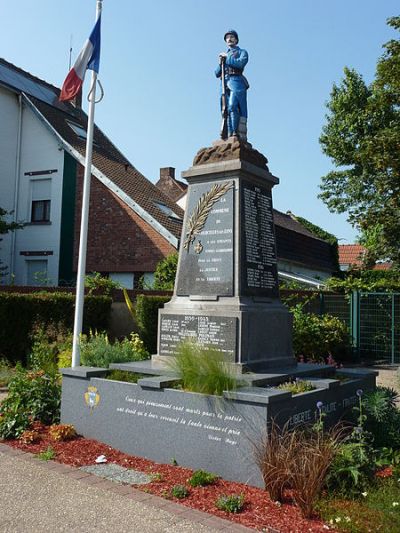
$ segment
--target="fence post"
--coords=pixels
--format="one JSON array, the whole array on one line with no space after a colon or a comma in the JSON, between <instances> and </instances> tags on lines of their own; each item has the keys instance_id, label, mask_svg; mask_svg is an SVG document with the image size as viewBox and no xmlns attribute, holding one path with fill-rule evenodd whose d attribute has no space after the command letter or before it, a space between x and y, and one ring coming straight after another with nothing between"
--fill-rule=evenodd
<instances>
[{"instance_id":1,"label":"fence post","mask_svg":"<svg viewBox=\"0 0 400 533\"><path fill-rule=\"evenodd\" d=\"M319 296L320 310L319 314L322 316L325 312L325 302L324 293L320 291Z\"/></svg>"},{"instance_id":2,"label":"fence post","mask_svg":"<svg viewBox=\"0 0 400 533\"><path fill-rule=\"evenodd\" d=\"M392 307L391 318L391 364L393 365L395 361L395 295L396 294L392 293L392 302L391 309Z\"/></svg>"},{"instance_id":3,"label":"fence post","mask_svg":"<svg viewBox=\"0 0 400 533\"><path fill-rule=\"evenodd\" d=\"M353 351L353 355L356 354L358 358L360 354L359 345L359 309L360 293L354 290L351 295L350 302L350 324L352 341Z\"/></svg>"}]
</instances>

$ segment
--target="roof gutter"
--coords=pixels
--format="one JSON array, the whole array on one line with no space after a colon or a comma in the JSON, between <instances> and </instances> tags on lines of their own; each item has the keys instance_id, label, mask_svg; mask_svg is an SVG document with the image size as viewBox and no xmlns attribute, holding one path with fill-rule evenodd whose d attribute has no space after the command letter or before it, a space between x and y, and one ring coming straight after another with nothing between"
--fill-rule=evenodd
<instances>
[{"instance_id":1,"label":"roof gutter","mask_svg":"<svg viewBox=\"0 0 400 533\"><path fill-rule=\"evenodd\" d=\"M169 231L122 190L104 174L92 164L91 173L93 175L119 198L138 215L160 233L170 244L176 248L178 248L179 240ZM24 99L28 105L43 123L56 137L62 148L66 151L83 166L85 165L85 160L84 156L67 142L63 138L35 106L25 93L22 93Z\"/></svg>"}]
</instances>

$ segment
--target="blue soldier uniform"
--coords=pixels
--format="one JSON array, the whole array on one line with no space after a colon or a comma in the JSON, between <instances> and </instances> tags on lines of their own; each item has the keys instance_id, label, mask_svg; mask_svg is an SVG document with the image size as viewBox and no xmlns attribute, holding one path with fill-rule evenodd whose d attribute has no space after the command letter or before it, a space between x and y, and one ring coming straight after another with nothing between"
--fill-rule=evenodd
<instances>
[{"instance_id":1,"label":"blue soldier uniform","mask_svg":"<svg viewBox=\"0 0 400 533\"><path fill-rule=\"evenodd\" d=\"M248 82L243 73L244 68L248 61L248 54L246 50L239 48L238 45L229 47L225 61L225 73L226 91L228 114L228 136L237 135L241 140L246 140L247 134L247 90L249 86ZM221 64L215 71L215 75L220 79L222 71ZM233 29L231 33L237 36Z\"/></svg>"}]
</instances>

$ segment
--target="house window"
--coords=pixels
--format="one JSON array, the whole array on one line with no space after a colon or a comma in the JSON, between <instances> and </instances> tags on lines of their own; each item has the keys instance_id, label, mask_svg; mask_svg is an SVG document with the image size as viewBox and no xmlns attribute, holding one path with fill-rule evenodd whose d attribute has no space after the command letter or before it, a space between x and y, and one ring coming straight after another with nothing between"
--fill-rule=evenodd
<instances>
[{"instance_id":1,"label":"house window","mask_svg":"<svg viewBox=\"0 0 400 533\"><path fill-rule=\"evenodd\" d=\"M78 124L71 122L67 120L68 121L66 121L69 126L76 134L76 135L82 139L86 139L87 137L87 130Z\"/></svg>"},{"instance_id":2,"label":"house window","mask_svg":"<svg viewBox=\"0 0 400 533\"><path fill-rule=\"evenodd\" d=\"M50 222L50 200L33 200L32 203L31 222Z\"/></svg>"},{"instance_id":3,"label":"house window","mask_svg":"<svg viewBox=\"0 0 400 533\"><path fill-rule=\"evenodd\" d=\"M48 272L48 260L26 260L26 284L29 286L44 286L48 284L48 280L47 276Z\"/></svg>"},{"instance_id":4,"label":"house window","mask_svg":"<svg viewBox=\"0 0 400 533\"><path fill-rule=\"evenodd\" d=\"M160 202L153 201L154 205L161 211L169 217L170 219L175 220L181 221L182 220L171 208Z\"/></svg>"},{"instance_id":5,"label":"house window","mask_svg":"<svg viewBox=\"0 0 400 533\"><path fill-rule=\"evenodd\" d=\"M31 218L30 216L31 223L43 223L50 222L51 194L51 179L31 180Z\"/></svg>"}]
</instances>

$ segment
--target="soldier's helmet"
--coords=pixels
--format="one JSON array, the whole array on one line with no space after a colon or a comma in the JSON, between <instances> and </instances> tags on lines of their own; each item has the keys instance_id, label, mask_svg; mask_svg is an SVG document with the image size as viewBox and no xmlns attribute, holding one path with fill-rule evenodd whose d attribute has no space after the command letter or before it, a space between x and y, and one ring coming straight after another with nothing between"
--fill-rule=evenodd
<instances>
[{"instance_id":1,"label":"soldier's helmet","mask_svg":"<svg viewBox=\"0 0 400 533\"><path fill-rule=\"evenodd\" d=\"M239 42L239 39L238 34L235 30L231 29L227 31L224 36L224 40L226 40L227 35L231 34L232 35L236 38L237 42Z\"/></svg>"}]
</instances>

